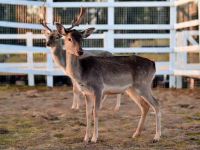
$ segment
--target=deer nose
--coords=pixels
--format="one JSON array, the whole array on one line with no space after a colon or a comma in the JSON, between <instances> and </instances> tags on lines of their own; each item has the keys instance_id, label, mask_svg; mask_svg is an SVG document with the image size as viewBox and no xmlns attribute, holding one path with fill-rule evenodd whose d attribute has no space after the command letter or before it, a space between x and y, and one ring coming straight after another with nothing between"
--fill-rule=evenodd
<instances>
[{"instance_id":1,"label":"deer nose","mask_svg":"<svg viewBox=\"0 0 200 150\"><path fill-rule=\"evenodd\" d=\"M81 56L79 55L83 55L83 51L78 51L78 55Z\"/></svg>"},{"instance_id":2,"label":"deer nose","mask_svg":"<svg viewBox=\"0 0 200 150\"><path fill-rule=\"evenodd\" d=\"M46 46L50 46L50 43L48 42L47 41Z\"/></svg>"}]
</instances>

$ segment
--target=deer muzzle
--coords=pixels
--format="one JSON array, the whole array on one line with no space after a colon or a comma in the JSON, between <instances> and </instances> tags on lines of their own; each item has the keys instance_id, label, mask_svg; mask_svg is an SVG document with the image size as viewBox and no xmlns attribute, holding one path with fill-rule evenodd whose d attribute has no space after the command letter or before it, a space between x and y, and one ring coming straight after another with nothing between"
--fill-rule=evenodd
<instances>
[{"instance_id":1,"label":"deer muzzle","mask_svg":"<svg viewBox=\"0 0 200 150\"><path fill-rule=\"evenodd\" d=\"M83 50L79 50L78 52L77 50L77 56L79 56L83 55Z\"/></svg>"}]
</instances>

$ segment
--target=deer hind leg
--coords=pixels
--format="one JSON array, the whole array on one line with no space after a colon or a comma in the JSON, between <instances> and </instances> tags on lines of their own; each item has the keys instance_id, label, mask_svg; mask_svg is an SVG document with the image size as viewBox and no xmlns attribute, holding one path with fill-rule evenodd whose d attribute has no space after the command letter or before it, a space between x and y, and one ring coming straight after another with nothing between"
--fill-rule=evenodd
<instances>
[{"instance_id":1,"label":"deer hind leg","mask_svg":"<svg viewBox=\"0 0 200 150\"><path fill-rule=\"evenodd\" d=\"M84 142L88 143L89 141L89 139L91 135L91 126L92 112L94 104L93 99L94 98L90 95L85 95L86 110L86 131L84 139Z\"/></svg>"},{"instance_id":2,"label":"deer hind leg","mask_svg":"<svg viewBox=\"0 0 200 150\"><path fill-rule=\"evenodd\" d=\"M161 114L159 104L157 100L152 96L151 89L149 88L150 89L142 90L142 95L141 95L144 100L152 107L155 113L156 121L156 134L155 134L153 142L158 142L160 138L161 134Z\"/></svg>"},{"instance_id":3,"label":"deer hind leg","mask_svg":"<svg viewBox=\"0 0 200 150\"><path fill-rule=\"evenodd\" d=\"M76 84L73 84L73 101L71 109L77 109L78 111L80 104L80 99L81 95L80 92L77 87Z\"/></svg>"},{"instance_id":4,"label":"deer hind leg","mask_svg":"<svg viewBox=\"0 0 200 150\"><path fill-rule=\"evenodd\" d=\"M119 111L121 100L121 94L117 94L117 100L116 105L114 109L114 111ZM107 97L107 95L104 95L104 96L100 105L100 109L104 108L103 107L103 104Z\"/></svg>"},{"instance_id":5,"label":"deer hind leg","mask_svg":"<svg viewBox=\"0 0 200 150\"><path fill-rule=\"evenodd\" d=\"M136 130L132 137L134 138L140 136L141 133L144 126L144 121L145 123L146 116L149 110L149 106L150 107L148 103L146 103L142 97L138 95L134 89L131 88L126 91L126 92L130 97L139 107L141 111L141 116Z\"/></svg>"},{"instance_id":6,"label":"deer hind leg","mask_svg":"<svg viewBox=\"0 0 200 150\"><path fill-rule=\"evenodd\" d=\"M116 105L114 109L114 111L119 111L121 100L121 98L122 94L117 94L117 101Z\"/></svg>"},{"instance_id":7,"label":"deer hind leg","mask_svg":"<svg viewBox=\"0 0 200 150\"><path fill-rule=\"evenodd\" d=\"M100 109L104 108L103 107L103 104L107 97L107 95L104 95L102 100L100 104Z\"/></svg>"}]
</instances>

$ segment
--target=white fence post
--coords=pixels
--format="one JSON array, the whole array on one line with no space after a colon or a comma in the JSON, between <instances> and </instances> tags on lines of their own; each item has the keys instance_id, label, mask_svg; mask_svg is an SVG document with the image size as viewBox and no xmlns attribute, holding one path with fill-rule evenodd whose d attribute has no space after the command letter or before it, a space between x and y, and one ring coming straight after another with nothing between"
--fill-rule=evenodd
<instances>
[{"instance_id":1,"label":"white fence post","mask_svg":"<svg viewBox=\"0 0 200 150\"><path fill-rule=\"evenodd\" d=\"M180 46L187 46L187 40L188 40L188 32L183 31L181 32L182 35L181 36L180 39L181 41L180 42L181 42L181 45ZM181 64L180 65L184 65L185 66L187 64L187 52L181 52L181 53L179 52L180 53L180 57L181 57ZM177 83L177 88L182 88L182 76L179 76L179 78L177 78L177 82L180 82L180 81L178 81L178 80L181 80L181 83ZM183 37L181 38L181 37ZM178 57L179 57L179 56Z\"/></svg>"},{"instance_id":2,"label":"white fence post","mask_svg":"<svg viewBox=\"0 0 200 150\"><path fill-rule=\"evenodd\" d=\"M33 69L34 66L33 65L34 61L33 63L33 52L28 51L27 56L27 61L29 68L29 69ZM26 34L27 38L26 45L27 43L27 47L32 47L33 45L33 37L31 32L27 32ZM34 77L33 73L29 72L28 75L28 85L30 86L34 86L35 84Z\"/></svg>"},{"instance_id":3,"label":"white fence post","mask_svg":"<svg viewBox=\"0 0 200 150\"><path fill-rule=\"evenodd\" d=\"M108 43L109 39L108 32L104 32L103 35L104 33L103 44L104 50L109 50L109 45L108 47L109 43L109 41Z\"/></svg>"},{"instance_id":4,"label":"white fence post","mask_svg":"<svg viewBox=\"0 0 200 150\"><path fill-rule=\"evenodd\" d=\"M194 89L195 84L194 79L195 78L190 78L189 81L189 89Z\"/></svg>"},{"instance_id":5,"label":"white fence post","mask_svg":"<svg viewBox=\"0 0 200 150\"><path fill-rule=\"evenodd\" d=\"M107 35L107 40L106 38L107 42L106 40L107 44L107 47L109 51L112 51L114 48L114 30L113 29L109 29ZM114 17L114 7L110 6L109 8L108 6L108 25L113 26L115 24L114 19L115 15ZM116 1L114 0L108 0L109 3L113 3Z\"/></svg>"},{"instance_id":6,"label":"white fence post","mask_svg":"<svg viewBox=\"0 0 200 150\"><path fill-rule=\"evenodd\" d=\"M53 0L47 0L46 3L47 1L46 14L47 18L46 18L49 26L52 27L53 25L53 8L48 6L53 3ZM50 52L48 52L47 55L47 68L50 72L50 69L52 72L53 68L53 62ZM52 87L53 87L53 75L47 75L47 86Z\"/></svg>"},{"instance_id":7,"label":"white fence post","mask_svg":"<svg viewBox=\"0 0 200 150\"><path fill-rule=\"evenodd\" d=\"M182 82L182 76L177 76L176 79L176 88L178 88L178 89L182 88L182 84L183 80Z\"/></svg>"},{"instance_id":8,"label":"white fence post","mask_svg":"<svg viewBox=\"0 0 200 150\"><path fill-rule=\"evenodd\" d=\"M172 52L170 54L170 71L174 72L173 71L174 69L175 57L174 49L176 46L176 32L175 25L177 21L176 22L177 17L177 13L176 6L172 5L174 6L170 6L170 24L171 28L170 33L170 49L172 49ZM169 87L171 88L176 86L175 81L175 77L174 75L170 75L169 80ZM173 3L176 1L174 0L170 0L171 3Z\"/></svg>"},{"instance_id":9,"label":"white fence post","mask_svg":"<svg viewBox=\"0 0 200 150\"><path fill-rule=\"evenodd\" d=\"M200 23L200 2L200 1L198 0L198 19ZM199 47L200 45L200 24L199 25ZM199 57L199 62L200 60L200 56ZM200 53L198 54L200 55Z\"/></svg>"},{"instance_id":10,"label":"white fence post","mask_svg":"<svg viewBox=\"0 0 200 150\"><path fill-rule=\"evenodd\" d=\"M52 57L49 51L47 54L47 70L49 71L53 71L53 62ZM49 87L53 87L53 75L47 75L47 86Z\"/></svg>"},{"instance_id":11,"label":"white fence post","mask_svg":"<svg viewBox=\"0 0 200 150\"><path fill-rule=\"evenodd\" d=\"M175 58L176 56L175 68L173 69L179 69L179 67L186 64L187 62L187 53L185 52L177 52ZM186 46L187 44L187 38L185 34L186 34L185 32L181 31L182 32L177 32L176 35L176 46ZM176 79L176 88L182 88L182 76L177 76Z\"/></svg>"}]
</instances>

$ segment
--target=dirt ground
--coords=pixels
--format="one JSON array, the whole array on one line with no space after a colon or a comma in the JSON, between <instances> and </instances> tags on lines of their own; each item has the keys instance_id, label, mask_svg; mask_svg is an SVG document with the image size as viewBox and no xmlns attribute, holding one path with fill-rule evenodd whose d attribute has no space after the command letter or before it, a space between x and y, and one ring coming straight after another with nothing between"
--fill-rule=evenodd
<instances>
[{"instance_id":1,"label":"dirt ground","mask_svg":"<svg viewBox=\"0 0 200 150\"><path fill-rule=\"evenodd\" d=\"M71 149L76 150L84 149L95 150L106 149L123 150L121 149L152 150L156 149L163 150L195 150L200 149L200 89L191 90L185 89L181 90L171 89L163 89L161 88L152 90L154 94L159 100L161 105L162 115L162 135L161 140L157 143L152 143L155 132L155 118L152 109L149 111L146 121L145 128L140 137L133 139L131 137L136 128L141 113L135 103L131 101L127 95L123 95L120 109L117 113L113 111L116 101L116 95L111 96L105 101L103 109L100 111L99 124L99 138L96 144L89 143L87 146L83 142L86 124L85 115L85 110L84 99L80 110L78 111L71 110L72 98L72 90L68 87L62 87L50 89L45 87L30 88L24 87L5 87L0 87L0 149L6 149L13 150L17 149L36 150L66 150Z\"/></svg>"}]
</instances>

